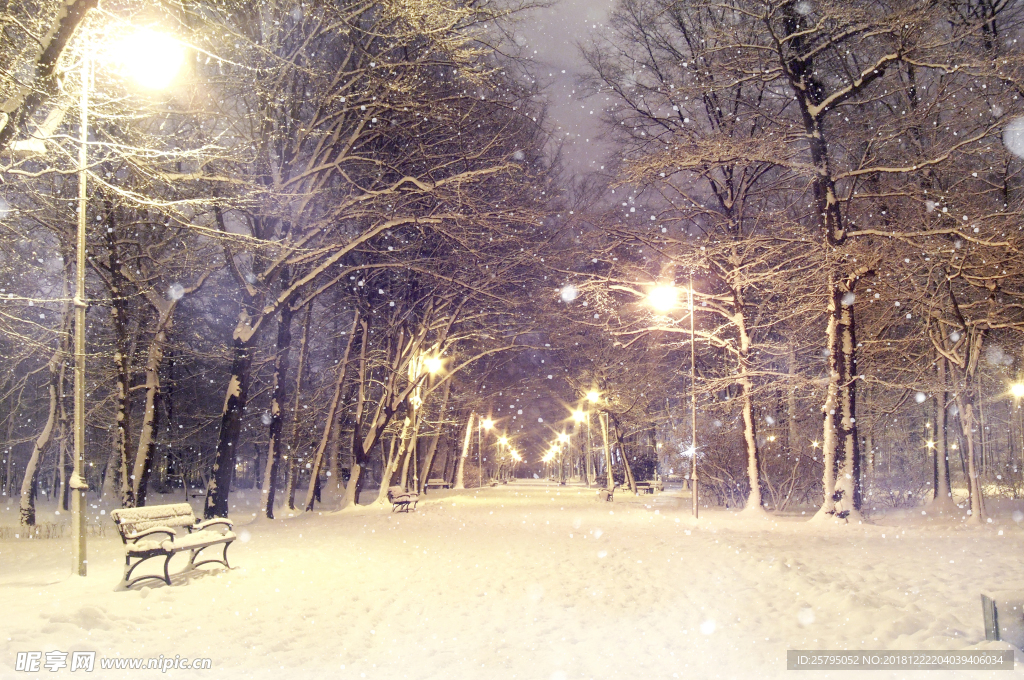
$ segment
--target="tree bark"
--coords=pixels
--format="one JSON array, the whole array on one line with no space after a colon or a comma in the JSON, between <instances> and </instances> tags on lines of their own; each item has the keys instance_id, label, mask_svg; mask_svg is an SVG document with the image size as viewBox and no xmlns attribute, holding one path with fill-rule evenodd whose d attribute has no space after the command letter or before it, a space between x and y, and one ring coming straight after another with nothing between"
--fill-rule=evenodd
<instances>
[{"instance_id":1,"label":"tree bark","mask_svg":"<svg viewBox=\"0 0 1024 680\"><path fill-rule=\"evenodd\" d=\"M455 480L454 489L465 489L464 478L464 465L469 455L472 442L472 436L474 421L477 416L475 411L471 411L467 420L463 444L461 454L456 465Z\"/></svg>"},{"instance_id":2,"label":"tree bark","mask_svg":"<svg viewBox=\"0 0 1024 680\"><path fill-rule=\"evenodd\" d=\"M279 313L275 367L271 397L268 453L263 488L263 510L267 518L274 519L274 506L283 452L282 432L284 421L283 405L286 399L286 378L289 362L291 339L291 326L293 311L289 305L283 305ZM290 451L288 458L294 457L295 451Z\"/></svg>"}]
</instances>

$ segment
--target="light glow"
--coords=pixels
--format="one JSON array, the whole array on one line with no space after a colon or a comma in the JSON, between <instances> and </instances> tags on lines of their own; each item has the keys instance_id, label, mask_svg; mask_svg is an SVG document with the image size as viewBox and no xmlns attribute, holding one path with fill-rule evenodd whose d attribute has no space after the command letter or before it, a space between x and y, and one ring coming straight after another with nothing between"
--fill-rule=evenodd
<instances>
[{"instance_id":1,"label":"light glow","mask_svg":"<svg viewBox=\"0 0 1024 680\"><path fill-rule=\"evenodd\" d=\"M651 289L648 293L648 304L658 312L665 313L679 307L679 289L672 285L660 285Z\"/></svg>"},{"instance_id":2,"label":"light glow","mask_svg":"<svg viewBox=\"0 0 1024 680\"><path fill-rule=\"evenodd\" d=\"M112 43L104 50L112 62L125 74L143 88L157 90L168 87L181 69L185 60L185 48L181 42L169 35L150 29L141 29Z\"/></svg>"},{"instance_id":3,"label":"light glow","mask_svg":"<svg viewBox=\"0 0 1024 680\"><path fill-rule=\"evenodd\" d=\"M586 396L589 402L595 404L600 401L601 395L597 390L589 390Z\"/></svg>"},{"instance_id":4,"label":"light glow","mask_svg":"<svg viewBox=\"0 0 1024 680\"><path fill-rule=\"evenodd\" d=\"M582 410L575 410L572 415L574 420L578 423L582 423L586 421L586 413Z\"/></svg>"},{"instance_id":5,"label":"light glow","mask_svg":"<svg viewBox=\"0 0 1024 680\"><path fill-rule=\"evenodd\" d=\"M494 425L494 421L490 417L486 417L481 423L481 427L486 430L491 430Z\"/></svg>"},{"instance_id":6,"label":"light glow","mask_svg":"<svg viewBox=\"0 0 1024 680\"><path fill-rule=\"evenodd\" d=\"M424 359L423 364L428 373L432 375L435 375L443 369L443 361L440 357L432 356Z\"/></svg>"},{"instance_id":7,"label":"light glow","mask_svg":"<svg viewBox=\"0 0 1024 680\"><path fill-rule=\"evenodd\" d=\"M1024 382L1019 382L1011 385L1009 390L1011 395L1015 398L1024 398Z\"/></svg>"}]
</instances>

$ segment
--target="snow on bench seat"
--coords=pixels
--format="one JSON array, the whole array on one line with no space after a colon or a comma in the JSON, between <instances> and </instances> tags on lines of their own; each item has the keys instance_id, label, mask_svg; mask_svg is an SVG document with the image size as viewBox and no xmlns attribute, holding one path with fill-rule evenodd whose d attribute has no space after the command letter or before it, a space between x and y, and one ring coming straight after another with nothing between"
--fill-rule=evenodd
<instances>
[{"instance_id":1,"label":"snow on bench seat","mask_svg":"<svg viewBox=\"0 0 1024 680\"><path fill-rule=\"evenodd\" d=\"M224 517L199 522L188 502L165 505L118 509L110 512L125 546L126 559L123 578L118 588L128 588L141 581L149 579L160 579L170 586L169 565L170 558L179 552L190 551L190 556L186 571L207 563L218 563L230 568L226 555L227 547L237 538L231 530L232 522ZM164 557L163 575L153 574L131 579L131 574L140 564L154 557ZM222 553L219 559L214 558L195 561L201 550L216 545L222 545ZM188 534L177 535L175 527L186 527ZM214 526L223 526L223 531L208 530Z\"/></svg>"}]
</instances>

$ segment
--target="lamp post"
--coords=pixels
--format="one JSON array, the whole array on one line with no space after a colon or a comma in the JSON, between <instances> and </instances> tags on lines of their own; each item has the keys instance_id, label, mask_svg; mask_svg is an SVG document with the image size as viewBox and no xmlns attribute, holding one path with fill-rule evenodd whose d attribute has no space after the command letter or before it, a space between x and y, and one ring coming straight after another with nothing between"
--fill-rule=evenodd
<instances>
[{"instance_id":1,"label":"lamp post","mask_svg":"<svg viewBox=\"0 0 1024 680\"><path fill-rule=\"evenodd\" d=\"M582 472L586 477L586 484L589 489L592 483L591 475L592 473L592 465L591 452L589 444L589 434L590 422L589 413L581 409L575 409L572 414L575 425L575 429L578 431L580 425L585 422L588 430L588 446L586 447L585 460ZM581 444L580 449L584 448Z\"/></svg>"},{"instance_id":2,"label":"lamp post","mask_svg":"<svg viewBox=\"0 0 1024 680\"><path fill-rule=\"evenodd\" d=\"M87 570L85 520L85 496L88 486L84 478L85 436L85 354L87 295L85 284L86 250L88 151L89 105L89 87L92 76L90 46L86 45L82 57L82 80L80 92L80 133L78 163L78 213L76 236L76 275L74 304L74 404L73 471L69 486L72 492L71 509L73 574L85 577ZM167 86L176 74L184 60L184 51L179 43L171 37L147 30L127 37L111 45L107 50L113 61L119 64L124 72L139 84L148 89L159 89Z\"/></svg>"},{"instance_id":3,"label":"lamp post","mask_svg":"<svg viewBox=\"0 0 1024 680\"><path fill-rule=\"evenodd\" d=\"M1010 385L1009 390L1009 394L1013 397L1019 416L1018 420L1019 424L1021 453L1021 473L1024 477L1024 411L1021 410L1021 400L1024 399L1024 381L1019 381Z\"/></svg>"},{"instance_id":4,"label":"lamp post","mask_svg":"<svg viewBox=\"0 0 1024 680\"><path fill-rule=\"evenodd\" d=\"M699 517L699 489L697 463L698 456L696 422L695 353L694 296L693 279L693 273L691 269L689 286L686 290L688 305L690 331L691 361L690 371L691 385L691 463L692 513L695 518ZM678 307L678 299L679 289L671 284L655 286L648 291L647 298L648 304L657 311L666 314Z\"/></svg>"}]
</instances>

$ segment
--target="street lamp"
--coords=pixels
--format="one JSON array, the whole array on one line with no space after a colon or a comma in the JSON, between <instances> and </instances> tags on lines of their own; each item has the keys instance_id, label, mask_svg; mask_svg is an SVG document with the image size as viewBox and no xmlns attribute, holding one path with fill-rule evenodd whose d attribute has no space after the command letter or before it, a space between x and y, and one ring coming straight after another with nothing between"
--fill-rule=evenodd
<instances>
[{"instance_id":1,"label":"street lamp","mask_svg":"<svg viewBox=\"0 0 1024 680\"><path fill-rule=\"evenodd\" d=\"M85 492L89 489L83 474L85 443L85 348L87 297L85 285L86 254L88 138L89 83L91 79L90 48L83 49L80 101L80 137L78 164L78 216L76 240L76 284L74 300L75 365L74 370L74 442L73 471L71 479L72 553L74 574L85 576L87 572L85 521ZM132 78L145 87L168 85L184 61L184 50L181 44L173 38L148 30L137 36L130 36L114 43L108 49L109 54Z\"/></svg>"},{"instance_id":2,"label":"street lamp","mask_svg":"<svg viewBox=\"0 0 1024 680\"><path fill-rule=\"evenodd\" d=\"M1010 395L1017 399L1024 398L1024 382L1018 382L1010 385L1009 391Z\"/></svg>"},{"instance_id":3,"label":"street lamp","mask_svg":"<svg viewBox=\"0 0 1024 680\"><path fill-rule=\"evenodd\" d=\"M693 453L691 460L692 514L696 519L699 515L699 488L697 472L696 398L695 371L695 342L693 273L691 269L689 287L684 289L687 293L690 329L691 361L691 449ZM648 303L655 311L665 314L679 307L678 297L680 289L670 283L652 287L648 292L647 299Z\"/></svg>"}]
</instances>

